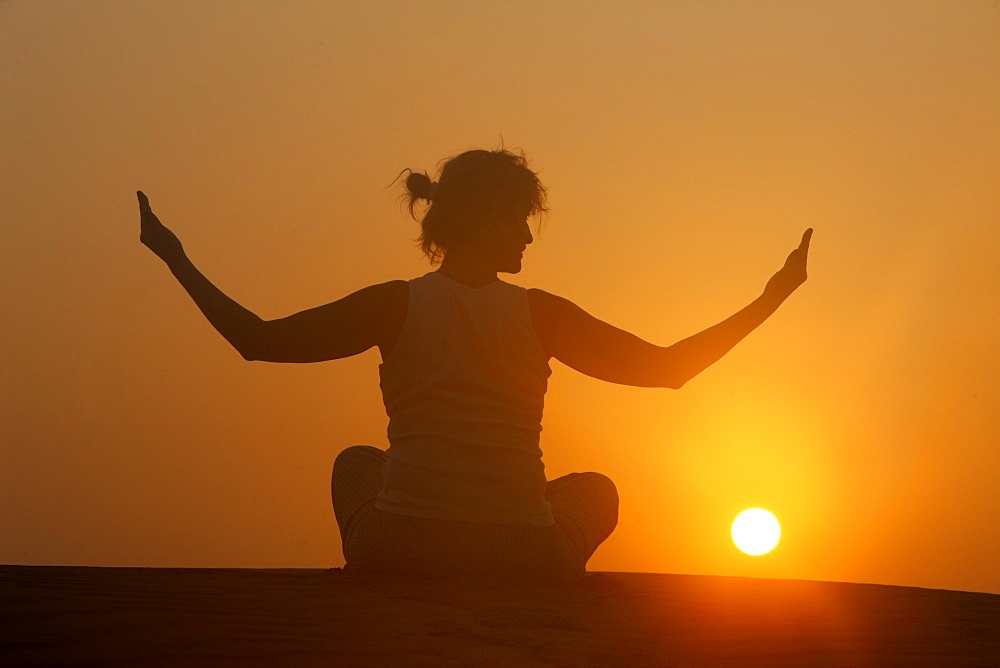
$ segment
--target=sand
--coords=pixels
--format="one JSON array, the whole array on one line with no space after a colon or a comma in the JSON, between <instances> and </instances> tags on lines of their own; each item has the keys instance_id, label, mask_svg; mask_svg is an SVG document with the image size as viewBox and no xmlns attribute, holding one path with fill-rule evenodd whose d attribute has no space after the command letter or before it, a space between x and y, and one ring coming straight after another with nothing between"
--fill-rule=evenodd
<instances>
[{"instance_id":1,"label":"sand","mask_svg":"<svg viewBox=\"0 0 1000 668\"><path fill-rule=\"evenodd\" d=\"M1 566L0 571L0 665L67 663L207 664L238 663L369 665L810 665L945 665L1000 665L1000 595L874 585L659 574L590 573L575 587L514 586L503 582L462 579L416 581L393 578L361 580L337 570L164 569Z\"/></svg>"}]
</instances>

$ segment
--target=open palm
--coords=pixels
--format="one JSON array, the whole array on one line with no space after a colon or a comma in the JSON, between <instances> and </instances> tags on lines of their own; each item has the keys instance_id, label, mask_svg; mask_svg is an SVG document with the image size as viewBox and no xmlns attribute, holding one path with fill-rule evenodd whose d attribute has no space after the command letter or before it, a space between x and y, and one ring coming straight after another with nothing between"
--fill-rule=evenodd
<instances>
[{"instance_id":1,"label":"open palm","mask_svg":"<svg viewBox=\"0 0 1000 668\"><path fill-rule=\"evenodd\" d=\"M807 264L810 241L814 230L810 228L804 232L799 246L789 254L782 268L771 277L765 288L765 294L772 296L783 301L807 280Z\"/></svg>"},{"instance_id":2,"label":"open palm","mask_svg":"<svg viewBox=\"0 0 1000 668\"><path fill-rule=\"evenodd\" d=\"M157 217L152 211L147 196L141 191L137 191L140 213L140 241L159 257L166 261L173 257L183 254L183 248L181 243L174 233L161 223Z\"/></svg>"}]
</instances>

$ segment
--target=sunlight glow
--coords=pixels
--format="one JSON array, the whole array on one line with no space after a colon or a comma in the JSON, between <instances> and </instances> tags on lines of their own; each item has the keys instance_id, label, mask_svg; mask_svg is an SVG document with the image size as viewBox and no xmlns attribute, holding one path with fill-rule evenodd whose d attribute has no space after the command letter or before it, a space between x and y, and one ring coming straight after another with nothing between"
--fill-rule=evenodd
<instances>
[{"instance_id":1,"label":"sunlight glow","mask_svg":"<svg viewBox=\"0 0 1000 668\"><path fill-rule=\"evenodd\" d=\"M751 508L740 513L733 522L731 530L732 538L737 547L743 552L752 556L758 556L769 553L779 543L781 531L779 522L773 514L763 508Z\"/></svg>"}]
</instances>

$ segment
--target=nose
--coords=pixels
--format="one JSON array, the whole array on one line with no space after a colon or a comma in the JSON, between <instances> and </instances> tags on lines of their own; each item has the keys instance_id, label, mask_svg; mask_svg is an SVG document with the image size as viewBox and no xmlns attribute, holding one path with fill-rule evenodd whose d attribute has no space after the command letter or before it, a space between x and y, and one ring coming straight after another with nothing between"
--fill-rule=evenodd
<instances>
[{"instance_id":1,"label":"nose","mask_svg":"<svg viewBox=\"0 0 1000 668\"><path fill-rule=\"evenodd\" d=\"M530 226L526 220L524 223L524 233L525 245L530 245L533 241L533 237L531 233Z\"/></svg>"}]
</instances>

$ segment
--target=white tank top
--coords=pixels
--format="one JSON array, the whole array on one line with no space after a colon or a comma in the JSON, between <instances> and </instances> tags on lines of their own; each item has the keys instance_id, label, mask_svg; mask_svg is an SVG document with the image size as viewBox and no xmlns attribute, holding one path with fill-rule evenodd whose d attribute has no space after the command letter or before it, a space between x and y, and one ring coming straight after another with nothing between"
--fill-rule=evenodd
<instances>
[{"instance_id":1,"label":"white tank top","mask_svg":"<svg viewBox=\"0 0 1000 668\"><path fill-rule=\"evenodd\" d=\"M380 367L380 384L389 421L387 461L384 467L384 485L374 507L386 512L430 519L545 526L555 523L545 497L546 482L539 444L544 395L551 370L533 327L526 289L499 281L474 290L439 273L433 272L409 282L408 314L397 344Z\"/></svg>"}]
</instances>

